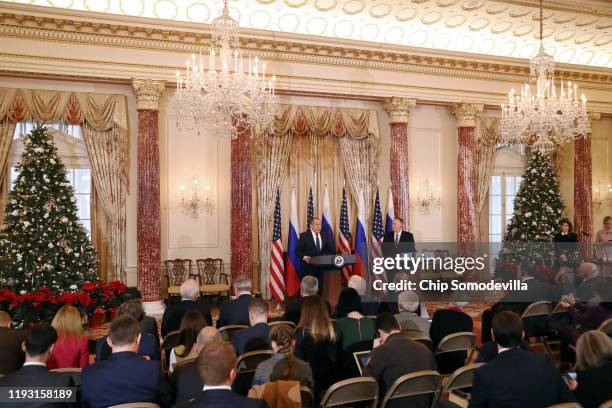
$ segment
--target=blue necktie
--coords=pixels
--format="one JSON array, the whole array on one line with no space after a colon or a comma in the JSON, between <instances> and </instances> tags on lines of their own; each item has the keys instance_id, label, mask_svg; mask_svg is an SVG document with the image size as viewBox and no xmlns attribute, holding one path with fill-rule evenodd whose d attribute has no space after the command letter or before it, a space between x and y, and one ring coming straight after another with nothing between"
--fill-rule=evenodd
<instances>
[{"instance_id":1,"label":"blue necktie","mask_svg":"<svg viewBox=\"0 0 612 408\"><path fill-rule=\"evenodd\" d=\"M317 234L316 237L316 243L317 251L321 252L321 246L319 234Z\"/></svg>"}]
</instances>

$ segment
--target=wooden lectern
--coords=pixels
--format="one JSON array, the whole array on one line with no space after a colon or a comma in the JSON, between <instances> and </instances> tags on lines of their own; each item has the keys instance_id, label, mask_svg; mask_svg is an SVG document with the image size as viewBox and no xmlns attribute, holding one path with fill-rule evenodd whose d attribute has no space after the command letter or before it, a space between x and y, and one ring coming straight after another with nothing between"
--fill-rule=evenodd
<instances>
[{"instance_id":1,"label":"wooden lectern","mask_svg":"<svg viewBox=\"0 0 612 408\"><path fill-rule=\"evenodd\" d=\"M323 272L323 280L322 284L323 294L323 299L329 302L334 308L336 305L338 296L342 288L342 278L341 267L353 265L357 262L356 256L351 254L339 254L337 255L326 255L311 257L310 264L318 266Z\"/></svg>"}]
</instances>

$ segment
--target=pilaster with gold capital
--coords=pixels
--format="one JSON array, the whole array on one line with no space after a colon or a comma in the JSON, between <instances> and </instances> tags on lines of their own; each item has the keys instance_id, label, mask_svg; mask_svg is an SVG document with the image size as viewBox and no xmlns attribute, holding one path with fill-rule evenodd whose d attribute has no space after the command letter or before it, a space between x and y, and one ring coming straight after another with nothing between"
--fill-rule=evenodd
<instances>
[{"instance_id":1,"label":"pilaster with gold capital","mask_svg":"<svg viewBox=\"0 0 612 408\"><path fill-rule=\"evenodd\" d=\"M393 192L395 215L403 219L405 224L405 228L409 229L409 165L408 142L408 125L410 112L410 108L416 106L416 99L403 98L399 97L393 97L386 99L383 103L383 108L389 114L390 124L390 168L391 188Z\"/></svg>"},{"instance_id":2,"label":"pilaster with gold capital","mask_svg":"<svg viewBox=\"0 0 612 408\"><path fill-rule=\"evenodd\" d=\"M137 268L138 286L142 293L145 308L148 313L155 314L163 312L160 289L161 246L160 191L159 138L158 112L160 106L159 102L164 90L165 81L146 79L132 79L132 86L133 92L137 99L138 124L137 169L138 180L137 211Z\"/></svg>"}]
</instances>

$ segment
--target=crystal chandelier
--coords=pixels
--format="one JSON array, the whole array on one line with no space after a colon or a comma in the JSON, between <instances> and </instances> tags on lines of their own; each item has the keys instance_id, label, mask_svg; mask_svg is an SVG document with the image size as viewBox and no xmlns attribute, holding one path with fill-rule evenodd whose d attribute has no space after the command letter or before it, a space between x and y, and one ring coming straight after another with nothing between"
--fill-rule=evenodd
<instances>
[{"instance_id":1,"label":"crystal chandelier","mask_svg":"<svg viewBox=\"0 0 612 408\"><path fill-rule=\"evenodd\" d=\"M245 55L238 47L239 37L239 23L229 15L227 0L224 0L224 6L221 15L213 20L211 25L212 41L208 55L192 54L191 59L187 61L183 76L178 70L176 74L177 88L173 102L177 115L177 127L182 128L204 130L220 136L235 139L241 131L248 129L258 132L272 130L275 112L275 76L266 75L266 64L259 61L258 57L249 54Z\"/></svg>"},{"instance_id":2,"label":"crystal chandelier","mask_svg":"<svg viewBox=\"0 0 612 408\"><path fill-rule=\"evenodd\" d=\"M555 64L553 56L546 53L543 44L543 15L542 0L540 0L540 45L538 54L530 62L531 81L536 81L533 92L529 84L525 84L517 94L513 88L509 93L509 104L502 104L501 135L504 143L531 144L532 148L548 153L554 149L556 144L586 136L591 125L586 110L586 98L583 93L578 99L578 87L569 80L565 84L560 80L558 93L554 81L554 72Z\"/></svg>"},{"instance_id":3,"label":"crystal chandelier","mask_svg":"<svg viewBox=\"0 0 612 408\"><path fill-rule=\"evenodd\" d=\"M198 192L198 181L194 176L193 181L193 189L191 193L191 197L187 198L185 196L185 186L181 186L181 190L179 206L183 214L197 220L201 212L203 212L211 216L215 208L210 198L210 187L208 184L205 189L207 193L203 201Z\"/></svg>"}]
</instances>

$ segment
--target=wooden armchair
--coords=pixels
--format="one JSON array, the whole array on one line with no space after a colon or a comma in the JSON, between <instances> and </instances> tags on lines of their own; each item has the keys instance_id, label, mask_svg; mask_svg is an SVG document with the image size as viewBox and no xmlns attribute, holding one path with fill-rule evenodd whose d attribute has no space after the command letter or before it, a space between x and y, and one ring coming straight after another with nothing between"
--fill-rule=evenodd
<instances>
[{"instance_id":1,"label":"wooden armchair","mask_svg":"<svg viewBox=\"0 0 612 408\"><path fill-rule=\"evenodd\" d=\"M220 295L224 293L229 297L230 287L229 281L230 275L223 271L223 260L219 258L207 258L205 259L197 259L196 262L198 271L200 287L200 293L205 296L208 295Z\"/></svg>"},{"instance_id":2,"label":"wooden armchair","mask_svg":"<svg viewBox=\"0 0 612 408\"><path fill-rule=\"evenodd\" d=\"M168 297L180 297L180 285L189 278L191 273L192 261L189 259L174 259L172 260L165 260L166 274Z\"/></svg>"}]
</instances>

